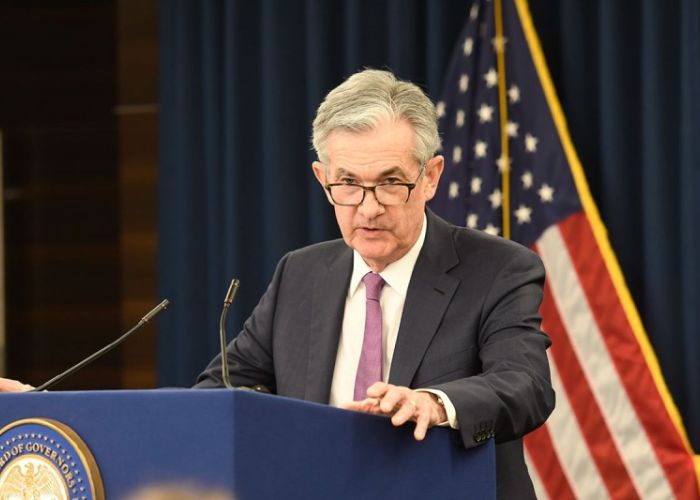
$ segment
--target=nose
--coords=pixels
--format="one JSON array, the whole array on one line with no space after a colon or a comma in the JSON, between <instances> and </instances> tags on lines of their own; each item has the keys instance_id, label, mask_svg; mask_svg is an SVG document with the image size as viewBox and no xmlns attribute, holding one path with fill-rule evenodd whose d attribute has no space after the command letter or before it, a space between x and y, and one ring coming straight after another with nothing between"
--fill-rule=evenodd
<instances>
[{"instance_id":1,"label":"nose","mask_svg":"<svg viewBox=\"0 0 700 500\"><path fill-rule=\"evenodd\" d=\"M374 191L367 190L365 194L363 201L358 207L358 211L365 217L369 218L373 218L384 213L385 207L378 202Z\"/></svg>"}]
</instances>

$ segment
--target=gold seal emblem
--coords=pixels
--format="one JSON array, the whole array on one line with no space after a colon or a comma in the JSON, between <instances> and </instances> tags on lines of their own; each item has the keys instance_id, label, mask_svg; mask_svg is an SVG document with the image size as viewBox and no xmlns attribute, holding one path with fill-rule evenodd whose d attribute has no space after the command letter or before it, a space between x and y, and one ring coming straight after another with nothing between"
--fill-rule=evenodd
<instances>
[{"instance_id":1,"label":"gold seal emblem","mask_svg":"<svg viewBox=\"0 0 700 500\"><path fill-rule=\"evenodd\" d=\"M47 500L69 500L68 491L54 468L44 463L42 459L31 457L23 457L18 459L5 471L0 476L0 497L4 500L32 500L36 499Z\"/></svg>"},{"instance_id":2,"label":"gold seal emblem","mask_svg":"<svg viewBox=\"0 0 700 500\"><path fill-rule=\"evenodd\" d=\"M74 431L64 424L48 419L27 419L15 422L0 430L0 500L104 500L104 493L99 471L93 457L86 445Z\"/></svg>"}]
</instances>

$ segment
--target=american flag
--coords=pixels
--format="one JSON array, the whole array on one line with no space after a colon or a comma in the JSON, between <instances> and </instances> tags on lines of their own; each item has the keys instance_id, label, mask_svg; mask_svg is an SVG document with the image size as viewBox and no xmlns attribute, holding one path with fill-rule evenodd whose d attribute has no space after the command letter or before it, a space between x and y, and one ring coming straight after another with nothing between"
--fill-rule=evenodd
<instances>
[{"instance_id":1,"label":"american flag","mask_svg":"<svg viewBox=\"0 0 700 500\"><path fill-rule=\"evenodd\" d=\"M548 274L542 307L543 329L552 337L553 345L548 354L557 401L556 409L545 425L526 436L525 447L529 470L539 498L565 499L644 498L700 499L698 484L700 457L694 457L681 422L618 265L573 146L543 56L525 0L484 0L473 3L449 67L442 101L437 104L446 166L432 209L454 223L512 239L530 247L541 256Z\"/></svg>"}]
</instances>

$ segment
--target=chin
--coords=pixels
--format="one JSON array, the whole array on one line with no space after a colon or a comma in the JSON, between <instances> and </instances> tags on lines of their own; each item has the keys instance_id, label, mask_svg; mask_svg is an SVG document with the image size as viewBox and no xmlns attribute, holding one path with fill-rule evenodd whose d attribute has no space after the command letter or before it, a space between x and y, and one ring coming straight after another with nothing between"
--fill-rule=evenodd
<instances>
[{"instance_id":1,"label":"chin","mask_svg":"<svg viewBox=\"0 0 700 500\"><path fill-rule=\"evenodd\" d=\"M395 248L387 248L386 244L378 245L372 242L362 242L352 247L367 261L370 260L374 262L391 262L391 257L395 253Z\"/></svg>"},{"instance_id":2,"label":"chin","mask_svg":"<svg viewBox=\"0 0 700 500\"><path fill-rule=\"evenodd\" d=\"M356 239L351 246L364 256L374 258L380 258L388 253L385 242L378 241L376 240Z\"/></svg>"}]
</instances>

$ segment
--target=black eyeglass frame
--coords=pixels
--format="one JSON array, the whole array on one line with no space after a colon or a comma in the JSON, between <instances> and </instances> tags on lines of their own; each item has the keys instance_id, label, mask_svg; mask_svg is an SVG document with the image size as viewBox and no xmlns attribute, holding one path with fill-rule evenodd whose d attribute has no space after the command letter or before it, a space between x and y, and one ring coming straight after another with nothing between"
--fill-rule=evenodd
<instances>
[{"instance_id":1,"label":"black eyeglass frame","mask_svg":"<svg viewBox=\"0 0 700 500\"><path fill-rule=\"evenodd\" d=\"M366 196L367 191L371 191L373 194L377 203L383 206L396 206L405 205L410 198L411 193L425 173L426 169L426 165L423 165L420 170L418 176L414 182L410 183L381 183L370 186L365 186L360 184L348 183L329 183L324 186L328 193L334 205L354 207L361 206ZM387 205L379 201L375 189L382 186L404 186L408 188L408 192L405 200L401 203ZM331 188L336 187L337 186L348 186L357 187L362 189L362 197L358 204L338 203L333 197Z\"/></svg>"}]
</instances>

